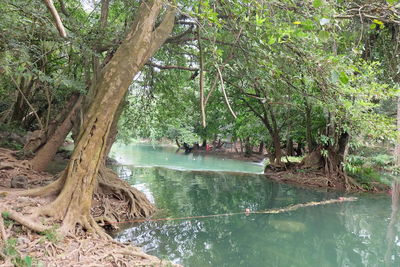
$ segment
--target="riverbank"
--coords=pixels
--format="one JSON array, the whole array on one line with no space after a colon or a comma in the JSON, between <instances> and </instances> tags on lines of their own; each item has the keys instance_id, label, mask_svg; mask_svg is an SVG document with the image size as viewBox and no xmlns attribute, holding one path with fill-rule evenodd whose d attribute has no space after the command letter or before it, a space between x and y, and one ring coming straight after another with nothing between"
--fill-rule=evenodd
<instances>
[{"instance_id":1,"label":"riverbank","mask_svg":"<svg viewBox=\"0 0 400 267\"><path fill-rule=\"evenodd\" d=\"M282 157L282 166L276 167L268 165L268 155L254 151L249 155L240 152L240 147L235 149L234 147L228 149L223 147L216 149L206 149L202 147L198 148L194 147L184 154L205 157L209 156L224 159L231 159L246 162L255 162L266 166L264 173L268 178L281 183L286 183L303 187L337 191L358 192L385 193L390 190L390 181L387 179L382 179L366 177L350 177L350 175L343 173L334 173L330 175L325 173L324 168L318 162L314 162L309 157L306 163L302 163L303 157ZM161 146L175 147L177 149L176 145L169 143L163 143ZM181 148L179 152L183 154L185 149ZM145 141L140 143L147 144Z\"/></svg>"},{"instance_id":2,"label":"riverbank","mask_svg":"<svg viewBox=\"0 0 400 267\"><path fill-rule=\"evenodd\" d=\"M171 262L162 260L142 252L140 248L111 240L101 239L78 228L73 236L62 237L58 235L59 222L50 220L42 217L40 223L51 227L45 230L36 228L35 221L30 219L35 216L35 209L51 202L52 198L35 198L19 196L14 192L46 185L57 178L49 173L39 173L30 169L28 161L18 160L12 150L0 148L0 193L0 210L1 214L0 219L0 266L130 266L175 266ZM93 213L100 208L100 202L94 199ZM15 177L25 177L19 179L17 184Z\"/></svg>"}]
</instances>

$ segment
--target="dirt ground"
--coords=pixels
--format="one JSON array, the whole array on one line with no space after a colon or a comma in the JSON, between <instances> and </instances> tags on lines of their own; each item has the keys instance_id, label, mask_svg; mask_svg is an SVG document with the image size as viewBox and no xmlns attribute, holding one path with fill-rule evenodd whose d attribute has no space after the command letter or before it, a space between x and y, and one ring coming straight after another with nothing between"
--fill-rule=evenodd
<instances>
[{"instance_id":1,"label":"dirt ground","mask_svg":"<svg viewBox=\"0 0 400 267\"><path fill-rule=\"evenodd\" d=\"M311 188L324 190L329 191L345 191L346 189L343 179L339 179L338 177L334 176L329 177L321 170L309 170L298 168L291 168L287 170L281 171L277 171L266 168L266 169L264 174L269 178L281 183L291 184L305 188ZM386 185L378 183L371 183L368 192L371 193L386 193L390 192L390 187ZM365 192L368 190L357 190L352 192Z\"/></svg>"},{"instance_id":2,"label":"dirt ground","mask_svg":"<svg viewBox=\"0 0 400 267\"><path fill-rule=\"evenodd\" d=\"M0 148L0 210L1 214L0 219L0 266L177 266L168 261L161 260L156 257L143 253L141 249L130 244L124 244L111 240L100 239L77 227L75 235L63 237L59 236L56 230L60 222L52 221L48 218L40 218L40 224L47 226L46 230L37 229L33 231L30 224L36 209L50 202L51 198L35 198L18 196L13 193L25 189L10 188L12 178L18 176L28 177L26 188L32 188L44 185L54 180L55 176L48 173L39 173L31 170L27 161L21 161L15 158L14 151ZM91 210L94 214L99 207L94 206ZM99 203L96 199L93 203Z\"/></svg>"}]
</instances>

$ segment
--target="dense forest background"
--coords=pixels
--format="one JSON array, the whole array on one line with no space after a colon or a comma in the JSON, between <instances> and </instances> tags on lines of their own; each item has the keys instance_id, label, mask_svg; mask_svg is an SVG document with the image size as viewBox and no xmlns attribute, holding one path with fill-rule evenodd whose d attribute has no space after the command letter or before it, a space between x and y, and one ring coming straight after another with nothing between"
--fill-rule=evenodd
<instances>
[{"instance_id":1,"label":"dense forest background","mask_svg":"<svg viewBox=\"0 0 400 267\"><path fill-rule=\"evenodd\" d=\"M344 166L347 171L364 178L370 174L372 165L396 173L393 155L396 138L396 117L399 107L398 93L399 69L399 10L397 1L287 1L194 1L176 2L177 14L173 32L160 49L144 66L136 76L119 109L118 138L127 141L142 138L175 140L179 143L210 142L217 140L240 141L248 154L253 151L252 147L266 147L271 164L282 165L282 155L290 156L317 151L333 165ZM138 3L127 1L54 1L67 33L65 38L59 33L50 12L40 1L6 1L0 7L2 12L0 50L0 110L2 127L33 132L23 150L37 153L56 132L58 141L53 149L46 148L47 159L35 160L38 169L43 169L69 133L78 135L82 112L96 93L91 87L99 77L101 70L110 60L121 43L135 17Z\"/></svg>"}]
</instances>

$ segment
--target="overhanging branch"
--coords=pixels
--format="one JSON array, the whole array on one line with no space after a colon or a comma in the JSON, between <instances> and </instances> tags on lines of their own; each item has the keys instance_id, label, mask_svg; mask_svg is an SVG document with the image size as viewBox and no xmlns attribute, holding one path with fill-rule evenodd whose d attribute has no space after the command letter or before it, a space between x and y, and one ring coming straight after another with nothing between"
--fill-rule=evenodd
<instances>
[{"instance_id":1,"label":"overhanging branch","mask_svg":"<svg viewBox=\"0 0 400 267\"><path fill-rule=\"evenodd\" d=\"M196 68L188 67L184 66L170 65L160 65L149 61L145 64L148 66L154 67L160 69L176 69L190 71L197 71L200 69Z\"/></svg>"}]
</instances>

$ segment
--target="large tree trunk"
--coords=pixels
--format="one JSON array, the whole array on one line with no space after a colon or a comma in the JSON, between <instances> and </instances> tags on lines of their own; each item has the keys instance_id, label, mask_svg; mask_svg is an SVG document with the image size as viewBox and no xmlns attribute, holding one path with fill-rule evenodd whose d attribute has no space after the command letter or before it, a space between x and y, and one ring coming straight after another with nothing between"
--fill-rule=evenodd
<instances>
[{"instance_id":1,"label":"large tree trunk","mask_svg":"<svg viewBox=\"0 0 400 267\"><path fill-rule=\"evenodd\" d=\"M400 95L397 100L397 135L398 133L397 140L395 150L395 162L396 166L400 166Z\"/></svg>"},{"instance_id":2,"label":"large tree trunk","mask_svg":"<svg viewBox=\"0 0 400 267\"><path fill-rule=\"evenodd\" d=\"M124 220L124 221L132 219L136 217L146 217L154 212L154 208L145 195L125 181L119 178L117 174L112 170L106 167L106 159L117 136L118 130L117 128L119 119L125 103L121 103L114 117L107 140L105 152L105 156L99 169L98 175L97 177L98 183L95 190L96 200L101 202L103 209L102 214L96 214L97 218L95 218L96 221L102 223L103 225L108 222L114 222ZM118 200L118 206L115 206L113 201L108 201L113 198ZM126 204L121 206L122 200Z\"/></svg>"},{"instance_id":3,"label":"large tree trunk","mask_svg":"<svg viewBox=\"0 0 400 267\"><path fill-rule=\"evenodd\" d=\"M103 69L95 86L99 89L87 112L76 144L69 163L60 179L44 188L42 192L37 191L34 193L56 193L62 186L61 191L55 200L47 206L42 208L41 214L52 216L62 221L61 233L73 232L76 224L81 224L85 229L94 230L101 235L102 233L90 214L90 208L99 170L102 165L107 149L107 139L118 108L134 77L147 61L164 42L173 28L175 11L171 9L166 13L164 19L158 27L154 29L155 22L160 12L163 2L159 0L149 0L143 2L140 6L133 24L129 33L110 61Z\"/></svg>"},{"instance_id":4,"label":"large tree trunk","mask_svg":"<svg viewBox=\"0 0 400 267\"><path fill-rule=\"evenodd\" d=\"M64 120L57 128L52 135L47 141L37 152L34 158L30 162L33 170L40 171L44 171L47 167L50 162L54 157L59 149L62 145L73 126L73 122L75 119L81 107L82 100L83 96L79 96L77 100L72 108Z\"/></svg>"}]
</instances>

